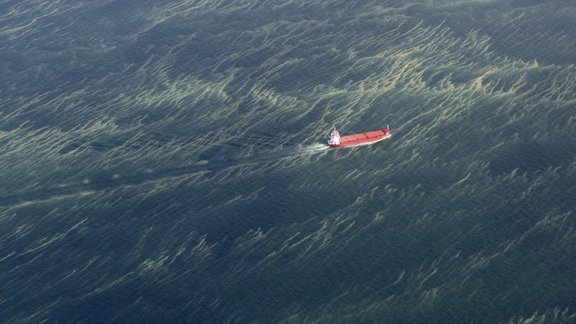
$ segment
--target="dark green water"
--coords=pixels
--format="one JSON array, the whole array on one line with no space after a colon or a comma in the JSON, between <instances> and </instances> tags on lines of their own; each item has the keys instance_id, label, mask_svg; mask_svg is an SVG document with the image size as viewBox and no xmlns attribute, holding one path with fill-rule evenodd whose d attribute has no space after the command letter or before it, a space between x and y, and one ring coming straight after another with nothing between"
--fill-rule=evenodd
<instances>
[{"instance_id":1,"label":"dark green water","mask_svg":"<svg viewBox=\"0 0 576 324\"><path fill-rule=\"evenodd\" d=\"M193 0L171 1L0 1L0 320L7 323L566 323L576 322L576 158L576 7L571 1L288 1L276 0L209 1ZM333 124L344 134L381 128L388 123L393 130L393 138L372 146L328 151L320 144Z\"/></svg>"}]
</instances>

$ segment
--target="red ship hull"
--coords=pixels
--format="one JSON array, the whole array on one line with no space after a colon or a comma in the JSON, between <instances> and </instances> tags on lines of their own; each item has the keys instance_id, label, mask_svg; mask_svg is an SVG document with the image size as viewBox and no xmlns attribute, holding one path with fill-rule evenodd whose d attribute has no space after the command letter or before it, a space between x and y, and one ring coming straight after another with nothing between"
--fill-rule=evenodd
<instances>
[{"instance_id":1,"label":"red ship hull","mask_svg":"<svg viewBox=\"0 0 576 324\"><path fill-rule=\"evenodd\" d=\"M327 143L331 147L350 147L363 145L367 145L375 143L391 137L391 133L389 128L384 128L375 131L367 132L344 136L340 137L339 144L335 144Z\"/></svg>"}]
</instances>

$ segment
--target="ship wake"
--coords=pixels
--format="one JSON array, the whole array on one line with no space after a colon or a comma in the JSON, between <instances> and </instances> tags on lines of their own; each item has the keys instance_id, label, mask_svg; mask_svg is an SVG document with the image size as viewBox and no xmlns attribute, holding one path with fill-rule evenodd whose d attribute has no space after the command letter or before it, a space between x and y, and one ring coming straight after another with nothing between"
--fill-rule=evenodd
<instances>
[{"instance_id":1,"label":"ship wake","mask_svg":"<svg viewBox=\"0 0 576 324\"><path fill-rule=\"evenodd\" d=\"M6 194L0 197L0 206L8 207L16 205L32 203L81 195L139 185L156 181L165 181L171 178L180 178L200 173L209 174L214 174L227 169L239 168L251 165L263 164L322 152L329 148L326 144L317 143L306 145L293 145L279 146L271 150L260 151L252 147L246 150L236 149L237 157L222 157L206 160L202 160L182 166L158 169L148 168L129 174L122 174L115 172L100 172L95 176L74 181L43 187L41 185L34 189Z\"/></svg>"}]
</instances>

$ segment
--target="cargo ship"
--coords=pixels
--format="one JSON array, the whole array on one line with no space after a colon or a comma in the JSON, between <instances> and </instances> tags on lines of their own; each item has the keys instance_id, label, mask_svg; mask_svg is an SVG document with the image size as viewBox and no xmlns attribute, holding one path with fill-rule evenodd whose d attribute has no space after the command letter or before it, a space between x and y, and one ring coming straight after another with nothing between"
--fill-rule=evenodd
<instances>
[{"instance_id":1,"label":"cargo ship","mask_svg":"<svg viewBox=\"0 0 576 324\"><path fill-rule=\"evenodd\" d=\"M375 143L391 137L391 132L389 126L375 131L366 132L343 136L340 136L339 131L335 128L331 131L329 140L327 141L327 145L333 148L342 147L352 147L356 146L367 145Z\"/></svg>"}]
</instances>

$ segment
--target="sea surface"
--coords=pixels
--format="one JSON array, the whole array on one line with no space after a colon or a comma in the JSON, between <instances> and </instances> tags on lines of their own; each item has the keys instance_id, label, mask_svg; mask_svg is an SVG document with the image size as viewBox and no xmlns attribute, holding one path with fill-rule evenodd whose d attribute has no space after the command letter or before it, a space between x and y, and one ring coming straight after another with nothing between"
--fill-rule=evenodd
<instances>
[{"instance_id":1,"label":"sea surface","mask_svg":"<svg viewBox=\"0 0 576 324\"><path fill-rule=\"evenodd\" d=\"M576 323L576 2L564 0L362 0L0 0L0 323ZM375 145L344 149L327 149L323 140L334 125L344 134L376 129L391 126L393 137Z\"/></svg>"}]
</instances>

